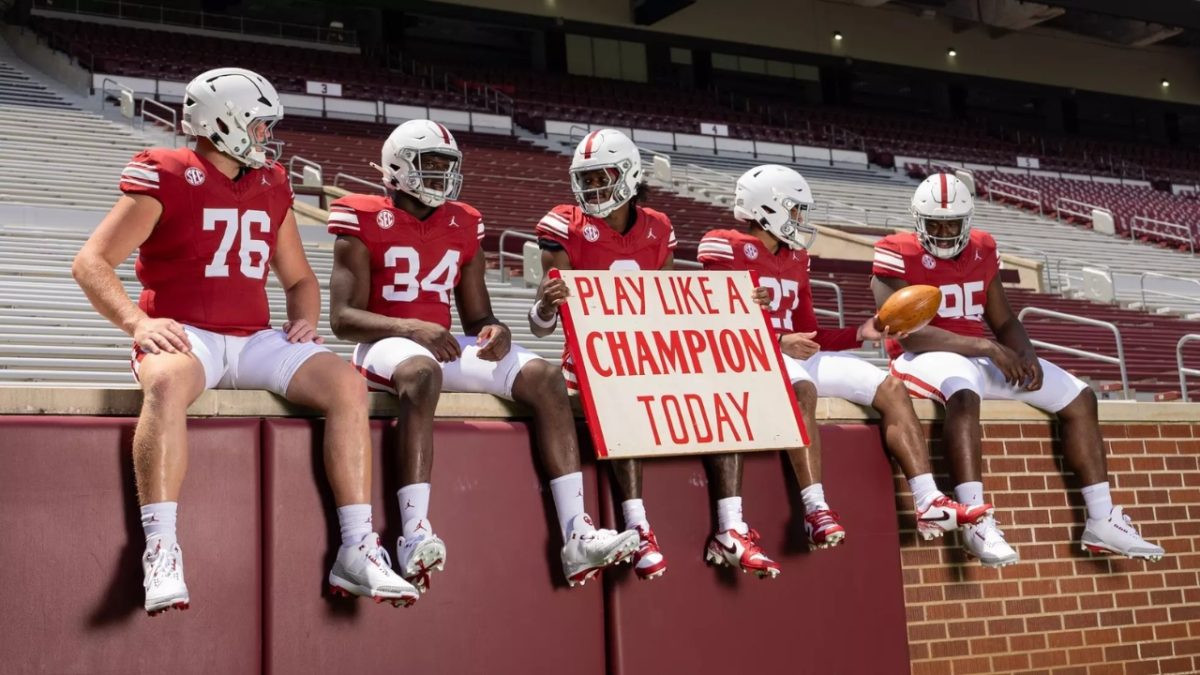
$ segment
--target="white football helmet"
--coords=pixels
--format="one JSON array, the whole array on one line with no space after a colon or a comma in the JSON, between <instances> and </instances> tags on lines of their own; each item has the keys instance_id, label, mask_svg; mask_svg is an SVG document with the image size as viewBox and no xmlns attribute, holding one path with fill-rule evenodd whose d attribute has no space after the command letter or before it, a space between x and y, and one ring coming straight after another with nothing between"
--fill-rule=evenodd
<instances>
[{"instance_id":1,"label":"white football helmet","mask_svg":"<svg viewBox=\"0 0 1200 675\"><path fill-rule=\"evenodd\" d=\"M570 168L571 186L581 209L588 215L604 218L634 197L642 177L642 167L639 149L625 134L613 129L602 129L591 132L580 142L575 151ZM606 185L589 188L584 180L584 173L603 169L610 178Z\"/></svg>"},{"instance_id":2,"label":"white football helmet","mask_svg":"<svg viewBox=\"0 0 1200 675\"><path fill-rule=\"evenodd\" d=\"M457 199L462 185L462 155L453 136L444 125L430 120L421 119L404 122L393 131L383 145L381 155L381 164L370 164L382 173L384 186L410 195L425 205L436 208L447 201ZM423 169L425 155L441 155L450 161L444 170Z\"/></svg>"},{"instance_id":3,"label":"white football helmet","mask_svg":"<svg viewBox=\"0 0 1200 675\"><path fill-rule=\"evenodd\" d=\"M194 79L186 86L181 127L185 134L208 139L222 152L249 168L259 168L272 162L280 149L282 143L272 142L272 128L285 114L277 91L265 78L249 70L238 68L220 68L205 72Z\"/></svg>"},{"instance_id":4,"label":"white football helmet","mask_svg":"<svg viewBox=\"0 0 1200 675\"><path fill-rule=\"evenodd\" d=\"M809 249L818 233L815 227L805 222L805 213L812 208L813 200L810 188L806 180L796 171L784 166L768 164L752 168L738 178L735 189L734 215L738 220L757 223L790 248ZM797 218L792 217L793 208L797 210Z\"/></svg>"},{"instance_id":5,"label":"white football helmet","mask_svg":"<svg viewBox=\"0 0 1200 675\"><path fill-rule=\"evenodd\" d=\"M912 199L911 208L920 243L929 254L942 259L953 259L964 249L969 241L974 204L972 196L967 186L953 174L937 173L926 178L918 187ZM930 234L928 227L929 221L961 220L961 229L956 237L936 237Z\"/></svg>"}]
</instances>

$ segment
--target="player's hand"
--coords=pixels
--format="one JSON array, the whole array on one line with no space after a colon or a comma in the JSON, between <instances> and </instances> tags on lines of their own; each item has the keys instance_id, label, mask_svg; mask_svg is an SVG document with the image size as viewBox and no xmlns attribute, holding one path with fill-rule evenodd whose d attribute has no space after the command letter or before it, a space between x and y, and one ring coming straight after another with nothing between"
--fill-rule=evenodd
<instances>
[{"instance_id":1,"label":"player's hand","mask_svg":"<svg viewBox=\"0 0 1200 675\"><path fill-rule=\"evenodd\" d=\"M323 344L324 340L318 334L315 328L305 319L300 319L293 321L289 321L283 324L282 329L285 333L289 343L302 343L313 342L317 344Z\"/></svg>"},{"instance_id":2,"label":"player's hand","mask_svg":"<svg viewBox=\"0 0 1200 675\"><path fill-rule=\"evenodd\" d=\"M420 321L407 337L413 341L429 350L439 362L446 363L456 360L461 354L460 346L456 338L446 329L435 323Z\"/></svg>"},{"instance_id":3,"label":"player's hand","mask_svg":"<svg viewBox=\"0 0 1200 675\"><path fill-rule=\"evenodd\" d=\"M1043 371L1036 353L1031 351L1021 355L1023 376L1025 384L1024 388L1028 391L1037 391L1042 387L1043 381Z\"/></svg>"},{"instance_id":4,"label":"player's hand","mask_svg":"<svg viewBox=\"0 0 1200 675\"><path fill-rule=\"evenodd\" d=\"M140 321L136 324L133 336L135 342L143 352L150 354L169 353L190 353L191 349L190 342L182 325L172 319L164 318L147 318Z\"/></svg>"},{"instance_id":5,"label":"player's hand","mask_svg":"<svg viewBox=\"0 0 1200 675\"><path fill-rule=\"evenodd\" d=\"M555 317L560 306L566 302L569 295L569 289L565 281L560 278L548 279L543 287L541 296L537 308L538 316L544 321L549 321Z\"/></svg>"},{"instance_id":6,"label":"player's hand","mask_svg":"<svg viewBox=\"0 0 1200 675\"><path fill-rule=\"evenodd\" d=\"M804 333L792 333L783 336L780 341L780 346L782 353L798 360L805 360L817 353L820 349L820 345L812 339L816 336L816 332L808 332Z\"/></svg>"},{"instance_id":7,"label":"player's hand","mask_svg":"<svg viewBox=\"0 0 1200 675\"><path fill-rule=\"evenodd\" d=\"M884 326L882 331L877 328L877 317L872 317L861 323L857 330L857 339L861 342L871 341L872 342L882 343L889 339L901 340L908 337L909 333L891 333L890 326Z\"/></svg>"},{"instance_id":8,"label":"player's hand","mask_svg":"<svg viewBox=\"0 0 1200 675\"><path fill-rule=\"evenodd\" d=\"M478 358L488 361L500 361L509 353L511 346L511 332L505 324L489 324L479 332L477 343L480 347Z\"/></svg>"},{"instance_id":9,"label":"player's hand","mask_svg":"<svg viewBox=\"0 0 1200 675\"><path fill-rule=\"evenodd\" d=\"M1025 382L1025 365L1020 355L1009 347L998 343L992 343L992 348L989 356L998 369L1002 372L1006 382L1017 387L1023 386Z\"/></svg>"},{"instance_id":10,"label":"player's hand","mask_svg":"<svg viewBox=\"0 0 1200 675\"><path fill-rule=\"evenodd\" d=\"M752 294L752 300L757 304L767 309L771 304L771 290L767 287L761 286L756 288L755 288Z\"/></svg>"}]
</instances>

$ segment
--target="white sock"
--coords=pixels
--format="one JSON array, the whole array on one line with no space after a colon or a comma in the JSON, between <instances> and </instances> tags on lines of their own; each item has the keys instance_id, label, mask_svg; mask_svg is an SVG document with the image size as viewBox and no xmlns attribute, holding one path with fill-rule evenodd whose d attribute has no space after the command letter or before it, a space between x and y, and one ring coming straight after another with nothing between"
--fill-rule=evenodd
<instances>
[{"instance_id":1,"label":"white sock","mask_svg":"<svg viewBox=\"0 0 1200 675\"><path fill-rule=\"evenodd\" d=\"M555 507L563 534L564 540L569 532L571 521L577 516L585 512L582 472L575 472L552 479L549 483Z\"/></svg>"},{"instance_id":2,"label":"white sock","mask_svg":"<svg viewBox=\"0 0 1200 675\"><path fill-rule=\"evenodd\" d=\"M165 547L177 542L176 530L177 502L170 501L150 504L141 507L141 521L146 539L156 536L162 537Z\"/></svg>"},{"instance_id":3,"label":"white sock","mask_svg":"<svg viewBox=\"0 0 1200 675\"><path fill-rule=\"evenodd\" d=\"M731 529L737 530L741 534L745 534L748 530L748 526L743 522L742 500L740 496L719 499L716 503L718 522L718 532L725 532Z\"/></svg>"},{"instance_id":4,"label":"white sock","mask_svg":"<svg viewBox=\"0 0 1200 675\"><path fill-rule=\"evenodd\" d=\"M336 508L339 521L342 546L346 547L356 545L366 536L373 531L372 505L368 504L352 504Z\"/></svg>"},{"instance_id":5,"label":"white sock","mask_svg":"<svg viewBox=\"0 0 1200 675\"><path fill-rule=\"evenodd\" d=\"M1109 482L1103 482L1083 487L1082 492L1086 506L1089 519L1104 519L1108 518L1113 508Z\"/></svg>"},{"instance_id":6,"label":"white sock","mask_svg":"<svg viewBox=\"0 0 1200 675\"><path fill-rule=\"evenodd\" d=\"M918 510L923 510L929 507L930 503L937 498L944 495L938 489L935 481L931 473L925 473L916 476L908 480L915 504Z\"/></svg>"},{"instance_id":7,"label":"white sock","mask_svg":"<svg viewBox=\"0 0 1200 675\"><path fill-rule=\"evenodd\" d=\"M649 524L647 519L643 501L642 499L630 499L622 502L622 510L626 527L631 529L640 526L648 528Z\"/></svg>"},{"instance_id":8,"label":"white sock","mask_svg":"<svg viewBox=\"0 0 1200 675\"><path fill-rule=\"evenodd\" d=\"M822 484L818 482L804 488L801 493L806 509L807 513L824 510L829 510L829 506L825 501L825 497Z\"/></svg>"},{"instance_id":9,"label":"white sock","mask_svg":"<svg viewBox=\"0 0 1200 675\"><path fill-rule=\"evenodd\" d=\"M417 483L404 486L397 491L397 495L399 504L402 524L414 519L427 519L428 515L431 487L430 483Z\"/></svg>"},{"instance_id":10,"label":"white sock","mask_svg":"<svg viewBox=\"0 0 1200 675\"><path fill-rule=\"evenodd\" d=\"M977 506L984 504L983 489L983 484L979 481L972 481L959 484L955 488L956 501L967 506Z\"/></svg>"}]
</instances>

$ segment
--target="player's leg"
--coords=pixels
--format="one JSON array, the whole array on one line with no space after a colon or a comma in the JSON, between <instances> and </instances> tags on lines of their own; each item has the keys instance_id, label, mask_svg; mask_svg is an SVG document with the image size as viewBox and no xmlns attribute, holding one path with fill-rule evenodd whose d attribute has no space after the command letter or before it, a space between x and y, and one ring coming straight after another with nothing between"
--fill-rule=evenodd
<instances>
[{"instance_id":1,"label":"player's leg","mask_svg":"<svg viewBox=\"0 0 1200 675\"><path fill-rule=\"evenodd\" d=\"M188 454L186 429L187 409L204 390L219 380L222 368L210 351L201 332L186 328L192 349L189 354L175 353L144 354L135 349L134 370L143 391L143 402L133 440L133 457L136 483L146 546L142 558L146 611L153 615L172 608L187 609L190 599L184 578L182 554L176 532L178 501L187 467Z\"/></svg>"},{"instance_id":2,"label":"player's leg","mask_svg":"<svg viewBox=\"0 0 1200 675\"><path fill-rule=\"evenodd\" d=\"M1095 395L1085 383L1049 361L1040 359L1043 375L1043 386L1037 391L1024 391L1006 384L994 365L990 365L988 387L994 390L997 396L1019 400L1057 415L1066 463L1079 479L1087 510L1087 520L1081 543L1082 549L1097 553L1111 553L1156 561L1165 554L1162 548L1143 539L1122 508L1113 506L1108 479L1104 444L1098 421L1098 407Z\"/></svg>"},{"instance_id":3,"label":"player's leg","mask_svg":"<svg viewBox=\"0 0 1200 675\"><path fill-rule=\"evenodd\" d=\"M515 367L517 372L510 385L506 376L492 379L496 384L487 387L489 393L506 397L529 406L533 412L538 457L547 475L564 542L561 554L566 578L571 586L594 577L604 568L629 559L637 549L639 534L633 531L621 533L595 528L592 519L585 511L583 478L579 461L579 450L574 418L561 370L515 344L508 355L498 363L479 360L473 347L464 348L461 369L473 375L472 380L484 383L483 373L491 368L503 373Z\"/></svg>"},{"instance_id":4,"label":"player's leg","mask_svg":"<svg viewBox=\"0 0 1200 675\"><path fill-rule=\"evenodd\" d=\"M815 381L807 366L807 361L801 361L784 355L783 360L787 375L792 385L809 439L809 447L788 449L789 460L796 475L805 507L805 527L810 547L827 548L839 545L846 535L845 529L839 524L837 514L831 510L825 499L822 477L821 462L822 444L815 415L818 395Z\"/></svg>"},{"instance_id":5,"label":"player's leg","mask_svg":"<svg viewBox=\"0 0 1200 675\"><path fill-rule=\"evenodd\" d=\"M290 401L320 411L325 418L323 457L326 474L333 492L341 539L334 565L328 576L331 592L340 595L355 595L373 598L377 602L389 601L396 606L407 606L416 601L419 592L391 569L389 557L373 527L372 508L370 502L371 476L371 447L367 411L366 383L351 365L316 343L289 343L281 330L266 330L253 335L240 350L230 358L235 386L241 389L265 389L283 396Z\"/></svg>"},{"instance_id":6,"label":"player's leg","mask_svg":"<svg viewBox=\"0 0 1200 675\"><path fill-rule=\"evenodd\" d=\"M967 524L974 524L992 510L990 504L967 506L951 500L938 489L932 474L927 444L907 390L900 380L860 358L847 354L822 352L815 355L808 362L809 372L813 374L819 395L844 399L860 405L869 405L879 412L886 448L896 459L909 483L914 499L914 507L919 533L927 540Z\"/></svg>"},{"instance_id":7,"label":"player's leg","mask_svg":"<svg viewBox=\"0 0 1200 675\"><path fill-rule=\"evenodd\" d=\"M892 362L892 374L901 380L911 395L943 402L946 409L943 423L943 446L949 460L956 501L972 509L986 506L982 478L982 455L980 417L980 402L986 387L986 378L977 360L946 352L929 352L918 355L904 353ZM963 527L963 544L967 553L978 558L984 566L999 567L1016 563L1019 559L1017 552L1008 545L989 510L988 514Z\"/></svg>"},{"instance_id":8,"label":"player's leg","mask_svg":"<svg viewBox=\"0 0 1200 675\"><path fill-rule=\"evenodd\" d=\"M760 578L773 578L779 575L781 567L764 553L759 543L759 534L744 522L741 495L743 456L737 453L715 455L705 455L704 460L708 467L718 522L717 532L710 537L706 545L705 556L706 562L717 565L727 565L740 568L744 573L752 572Z\"/></svg>"}]
</instances>

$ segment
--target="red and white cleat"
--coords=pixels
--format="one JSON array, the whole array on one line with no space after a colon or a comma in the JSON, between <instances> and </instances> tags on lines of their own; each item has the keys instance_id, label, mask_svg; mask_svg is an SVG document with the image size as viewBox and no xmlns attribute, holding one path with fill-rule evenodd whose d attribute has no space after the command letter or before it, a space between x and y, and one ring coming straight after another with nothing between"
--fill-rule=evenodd
<instances>
[{"instance_id":1,"label":"red and white cleat","mask_svg":"<svg viewBox=\"0 0 1200 675\"><path fill-rule=\"evenodd\" d=\"M639 545L637 551L634 555L634 567L637 577L641 580L650 580L662 576L667 571L667 562L658 545L656 537L652 529L639 526L635 529L639 535Z\"/></svg>"},{"instance_id":2,"label":"red and white cleat","mask_svg":"<svg viewBox=\"0 0 1200 675\"><path fill-rule=\"evenodd\" d=\"M328 576L331 593L347 597L351 595L372 598L377 604L388 600L396 607L409 607L419 598L419 590L394 571L391 567L390 557L375 533L370 533L357 545L340 547L334 565Z\"/></svg>"},{"instance_id":3,"label":"red and white cleat","mask_svg":"<svg viewBox=\"0 0 1200 675\"><path fill-rule=\"evenodd\" d=\"M190 605L188 590L184 581L182 553L177 542L164 547L162 537L152 537L147 543L147 547L142 558L145 596L144 609L151 617L171 609L187 610Z\"/></svg>"},{"instance_id":4,"label":"red and white cleat","mask_svg":"<svg viewBox=\"0 0 1200 675\"><path fill-rule=\"evenodd\" d=\"M433 532L430 522L426 519L414 519L404 525L403 530L405 534L398 539L397 548L400 575L407 581L415 586L423 594L429 591L430 584L430 576L433 571L443 571L446 557L446 548L444 542Z\"/></svg>"},{"instance_id":5,"label":"red and white cleat","mask_svg":"<svg viewBox=\"0 0 1200 675\"><path fill-rule=\"evenodd\" d=\"M981 519L992 512L993 508L991 504L984 504L976 506L970 506L958 503L945 495L941 495L932 501L926 509L917 511L916 516L918 531L922 538L927 541L937 537L941 537L945 533L967 525L974 525Z\"/></svg>"},{"instance_id":6,"label":"red and white cleat","mask_svg":"<svg viewBox=\"0 0 1200 675\"><path fill-rule=\"evenodd\" d=\"M589 516L580 513L571 523L570 531L561 553L564 573L570 586L583 585L588 581L598 577L601 570L617 563L629 560L637 548L639 540L638 531L630 530L619 533L613 530L603 529L595 529Z\"/></svg>"},{"instance_id":7,"label":"red and white cleat","mask_svg":"<svg viewBox=\"0 0 1200 675\"><path fill-rule=\"evenodd\" d=\"M843 526L839 523L837 513L826 509L806 513L805 520L805 528L810 546L822 549L834 547L840 544L846 536L846 532Z\"/></svg>"},{"instance_id":8,"label":"red and white cleat","mask_svg":"<svg viewBox=\"0 0 1200 675\"><path fill-rule=\"evenodd\" d=\"M761 536L752 528L744 535L732 529L713 535L707 544L705 556L706 563L717 565L726 565L740 569L745 573L752 572L759 578L775 578L781 573L781 567L765 554L758 543Z\"/></svg>"}]
</instances>

